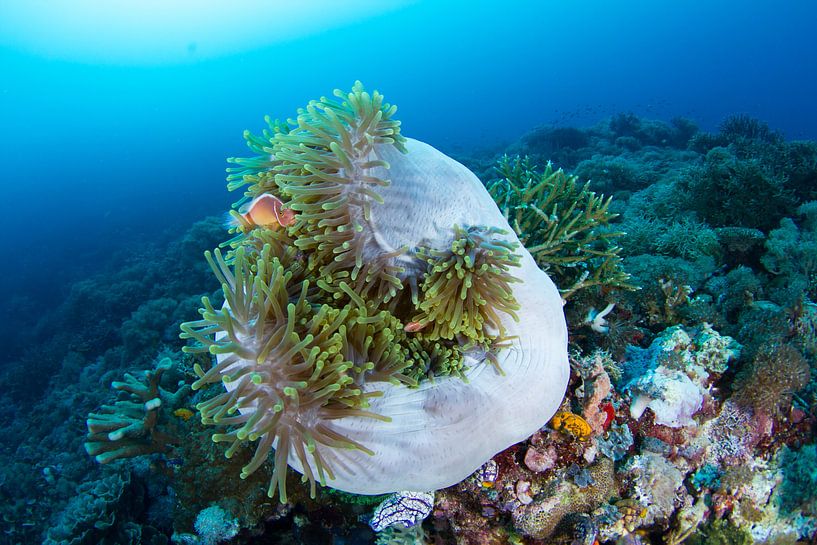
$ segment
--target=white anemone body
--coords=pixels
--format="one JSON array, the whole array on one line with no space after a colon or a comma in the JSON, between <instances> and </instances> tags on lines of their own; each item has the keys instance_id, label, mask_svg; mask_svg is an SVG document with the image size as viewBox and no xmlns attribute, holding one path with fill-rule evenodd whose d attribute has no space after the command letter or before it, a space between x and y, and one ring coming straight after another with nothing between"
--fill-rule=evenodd
<instances>
[{"instance_id":1,"label":"white anemone body","mask_svg":"<svg viewBox=\"0 0 817 545\"><path fill-rule=\"evenodd\" d=\"M520 267L510 271L521 282L510 284L519 306L518 321L501 313L506 335L514 338L495 354L504 376L479 352L467 354L465 378L439 377L413 388L381 382L367 383L364 390L382 392L382 396L371 399L370 411L390 418L389 422L358 416L324 421L326 427L372 450L373 456L359 450L318 446L324 461L335 476L327 481L327 486L357 494L380 494L403 490L436 490L462 481L495 454L528 437L548 422L561 403L569 376L566 327L560 294L548 276L538 268L530 254L519 244ZM377 188L385 203L372 205L370 221L365 221L365 258L370 258L405 247L409 257L398 258L411 275L423 270L418 260L411 261L411 249L421 244L446 250L452 242L454 225L462 227L482 225L506 230L508 240L519 241L479 179L464 166L426 144L408 138L404 154L388 144L376 144L373 154L390 165L388 169L377 167L376 175L391 182L387 187ZM301 462L293 450L287 458L294 469L303 473Z\"/></svg>"}]
</instances>

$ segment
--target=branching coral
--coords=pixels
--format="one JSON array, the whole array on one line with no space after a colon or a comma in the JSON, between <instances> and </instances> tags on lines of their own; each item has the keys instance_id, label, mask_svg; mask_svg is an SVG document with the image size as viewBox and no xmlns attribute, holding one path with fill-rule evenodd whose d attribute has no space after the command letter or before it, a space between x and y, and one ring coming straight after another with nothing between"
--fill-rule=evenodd
<instances>
[{"instance_id":1,"label":"branching coral","mask_svg":"<svg viewBox=\"0 0 817 545\"><path fill-rule=\"evenodd\" d=\"M782 217L792 212L796 201L792 192L787 187L785 176L757 160L741 159L725 148L715 148L708 152L704 163L700 168L691 170L688 178L683 181L682 189L688 190L691 196L688 203L689 207L698 213L702 220L714 227L737 226L755 228L766 231L774 227Z\"/></svg>"},{"instance_id":2,"label":"branching coral","mask_svg":"<svg viewBox=\"0 0 817 545\"><path fill-rule=\"evenodd\" d=\"M761 257L761 262L768 271L778 277L776 282L798 293L806 292L812 296L817 296L817 231L817 201L810 201L800 206L797 211L801 219L796 224L791 218L783 218L780 222L780 227L771 231L765 244L767 253Z\"/></svg>"},{"instance_id":3,"label":"branching coral","mask_svg":"<svg viewBox=\"0 0 817 545\"><path fill-rule=\"evenodd\" d=\"M525 158L504 156L499 162L496 169L501 178L487 184L487 188L523 244L543 269L552 274L565 299L580 289L601 285L631 289L628 275L623 271L616 241L623 233L610 229L609 222L617 216L607 212L611 199L604 199L588 189L588 183L580 185L576 176L568 176L561 169L555 171L549 162L541 173Z\"/></svg>"},{"instance_id":4,"label":"branching coral","mask_svg":"<svg viewBox=\"0 0 817 545\"><path fill-rule=\"evenodd\" d=\"M176 395L162 390L159 384L163 373L171 367L171 361L167 359L159 363L156 369L145 372L143 380L127 373L123 382L113 382L112 387L126 396L112 405L103 405L98 412L89 414L87 421L88 436L85 445L86 451L100 463L106 464L118 459L154 453L166 452L178 439L162 431L157 425L162 405L189 391L189 386L184 386Z\"/></svg>"}]
</instances>

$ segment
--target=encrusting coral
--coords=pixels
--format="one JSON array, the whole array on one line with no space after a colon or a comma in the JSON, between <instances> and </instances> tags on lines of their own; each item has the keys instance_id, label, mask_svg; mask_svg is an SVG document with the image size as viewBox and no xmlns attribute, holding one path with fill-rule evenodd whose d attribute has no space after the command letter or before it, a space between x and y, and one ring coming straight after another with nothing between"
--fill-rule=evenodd
<instances>
[{"instance_id":1,"label":"encrusting coral","mask_svg":"<svg viewBox=\"0 0 817 545\"><path fill-rule=\"evenodd\" d=\"M186 351L215 354L217 362L207 370L197 366L195 389L222 383L226 391L198 404L203 423L228 427L212 439L229 443L228 458L246 441L256 442L255 455L240 471L244 479L265 463L274 448L272 477L268 493L286 501L285 472L287 464L303 474L314 492L316 482L349 492L375 494L404 490L435 490L462 480L497 452L525 438L545 424L560 404L568 378L566 331L559 292L522 247L482 184L468 169L425 144L403 137L392 107L376 92L369 95L358 81L350 92L312 102L288 123L271 122L262 136L244 135L257 157L232 160L228 187L246 191L231 213L235 225L226 255L217 250L206 255L226 298L220 309L204 297L200 320L182 324L182 337L195 341ZM277 221L260 226L253 208L265 198ZM490 433L473 433L488 426Z\"/></svg>"}]
</instances>

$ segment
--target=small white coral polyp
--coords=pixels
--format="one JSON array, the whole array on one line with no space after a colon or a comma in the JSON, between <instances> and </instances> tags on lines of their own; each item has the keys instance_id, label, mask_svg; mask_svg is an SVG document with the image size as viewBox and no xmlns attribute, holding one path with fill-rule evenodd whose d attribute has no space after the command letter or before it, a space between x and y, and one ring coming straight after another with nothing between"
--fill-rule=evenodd
<instances>
[{"instance_id":1,"label":"small white coral polyp","mask_svg":"<svg viewBox=\"0 0 817 545\"><path fill-rule=\"evenodd\" d=\"M496 453L531 435L547 422L561 403L568 379L567 334L559 291L519 242L483 185L468 169L428 145L401 136L391 107L377 91L369 95L358 82L350 93L335 92L337 98L311 102L290 125L271 124L263 136L246 136L257 157L233 160L230 188L245 187L245 197L237 205L268 192L296 214L293 225L276 232L241 224L228 259L217 253L208 257L225 294L225 305L217 310L205 297L201 320L183 325L183 337L198 341L188 350L215 353L218 362L208 370L197 368L197 388L222 381L226 391L198 405L205 423L230 426L230 431L214 435L214 440L230 442L228 457L245 441L257 441L254 458L241 470L244 478L258 468L275 448L271 496L277 488L285 501L284 477L287 463L310 480L352 493L379 494L404 490L436 490L463 480ZM420 313L419 298L431 256L447 256L461 229L480 226L490 236L479 251L502 253L505 265L480 265L463 273L466 285L489 268L502 283L476 290L461 288L456 296L480 298L478 304L437 306L454 311L419 315L429 322L427 331L404 327ZM416 384L404 374L414 363L449 357L463 376L440 376ZM428 348L434 331L448 344Z\"/></svg>"}]
</instances>

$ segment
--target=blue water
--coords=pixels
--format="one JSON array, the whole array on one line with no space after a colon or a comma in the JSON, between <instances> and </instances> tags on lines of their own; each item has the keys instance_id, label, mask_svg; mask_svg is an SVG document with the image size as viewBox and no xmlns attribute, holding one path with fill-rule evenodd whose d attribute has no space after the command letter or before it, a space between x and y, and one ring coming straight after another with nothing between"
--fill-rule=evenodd
<instances>
[{"instance_id":1,"label":"blue water","mask_svg":"<svg viewBox=\"0 0 817 545\"><path fill-rule=\"evenodd\" d=\"M428 0L409 3L398 9L312 34L230 55L199 58L195 42L175 62L160 64L71 59L57 53L35 54L8 36L0 36L0 160L5 165L0 217L3 247L16 264L6 274L9 281L39 305L60 297L69 282L88 274L114 249L184 228L196 219L223 211L231 200L223 185L225 157L244 153L242 130L261 128L263 114L286 118L307 101L360 80L398 105L405 133L453 153L509 142L540 124L587 126L617 112L631 111L649 118L690 117L704 130L714 129L727 114L745 113L765 121L791 138L817 138L817 77L817 36L811 25L817 17L817 5L810 1L768 2L691 1L682 3L521 1L497 3Z\"/></svg>"},{"instance_id":2,"label":"blue water","mask_svg":"<svg viewBox=\"0 0 817 545\"><path fill-rule=\"evenodd\" d=\"M713 129L728 114L743 113L762 119L791 138L817 138L817 77L817 34L812 31L817 5L808 1L744 3L700 0L681 3L610 2L605 0L574 2L513 1L503 3L427 0L311 35L226 56L198 58L195 42L173 63L160 64L68 59L57 53L35 55L9 37L0 35L0 160L5 165L0 215L3 246L17 265L7 272L10 281L43 305L71 280L84 276L115 247L183 228L198 218L223 211L231 199L223 185L224 157L243 153L242 130L261 128L263 114L286 118L307 101L360 79L398 105L405 133L453 153L510 141L542 124L580 126L593 124L616 112L629 111L651 118L690 117L704 129Z\"/></svg>"}]
</instances>

